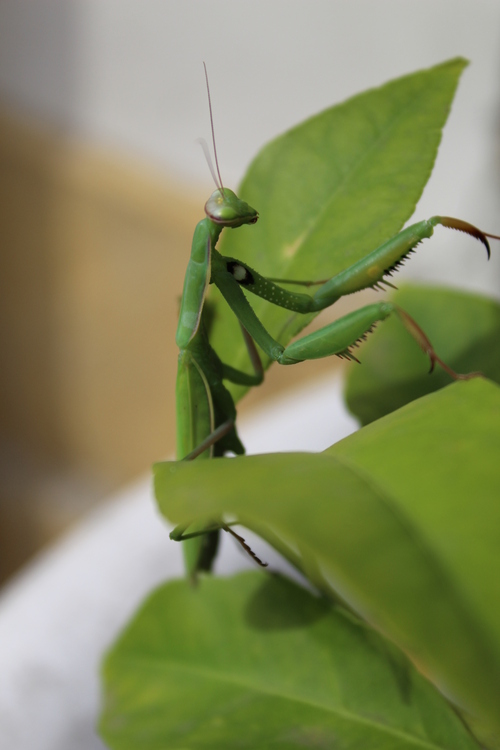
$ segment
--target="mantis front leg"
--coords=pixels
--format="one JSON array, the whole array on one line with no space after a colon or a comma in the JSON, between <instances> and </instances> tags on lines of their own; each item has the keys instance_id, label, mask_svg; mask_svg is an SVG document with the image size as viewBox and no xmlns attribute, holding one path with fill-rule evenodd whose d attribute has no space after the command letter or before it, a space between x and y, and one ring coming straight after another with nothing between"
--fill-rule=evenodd
<instances>
[{"instance_id":1,"label":"mantis front leg","mask_svg":"<svg viewBox=\"0 0 500 750\"><path fill-rule=\"evenodd\" d=\"M395 313L408 331L431 360L431 371L437 362L453 378L472 377L479 373L464 376L456 373L439 358L426 336L415 321L404 311L389 302L383 302L367 306L285 347L273 339L257 318L241 290L241 287L279 306L301 313L317 312L333 304L341 297L369 287L380 288L380 284L389 284L384 277L393 273L421 240L432 236L434 228L438 224L465 232L482 242L490 258L490 250L487 237L499 238L495 235L486 234L469 223L449 217L437 216L410 226L355 264L327 281L318 283L319 287L313 295L288 291L237 260L223 257L215 251L213 259L212 279L244 326L270 359L284 365L333 355L356 360L351 349L372 330L375 324Z\"/></svg>"}]
</instances>

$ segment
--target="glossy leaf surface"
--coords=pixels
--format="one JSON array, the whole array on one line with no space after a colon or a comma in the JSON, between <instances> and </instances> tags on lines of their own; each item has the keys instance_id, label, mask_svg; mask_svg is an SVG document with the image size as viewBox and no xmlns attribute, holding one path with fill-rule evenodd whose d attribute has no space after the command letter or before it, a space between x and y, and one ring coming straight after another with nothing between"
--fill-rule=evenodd
<instances>
[{"instance_id":1,"label":"glossy leaf surface","mask_svg":"<svg viewBox=\"0 0 500 750\"><path fill-rule=\"evenodd\" d=\"M391 300L408 312L426 333L439 356L457 373L481 372L490 379L500 384L500 304L494 300L477 295L454 290L423 286L407 285L391 296ZM450 384L451 379L438 365L429 376L429 360L395 317L380 325L356 353L363 365L348 368L346 398L349 408L362 424L367 424L417 398Z\"/></svg>"},{"instance_id":2,"label":"glossy leaf surface","mask_svg":"<svg viewBox=\"0 0 500 750\"><path fill-rule=\"evenodd\" d=\"M457 383L412 403L343 440L324 454L280 454L204 462L159 464L156 468L156 491L161 510L171 521L180 522L199 516L216 518L225 512L235 515L250 527L268 524L284 538L316 558L349 602L377 621L393 639L414 655L428 671L473 710L496 726L499 722L500 688L500 481L500 388L486 380L480 379Z\"/></svg>"},{"instance_id":3,"label":"glossy leaf surface","mask_svg":"<svg viewBox=\"0 0 500 750\"><path fill-rule=\"evenodd\" d=\"M153 750L181 748L284 748L374 748L471 750L476 747L447 703L398 651L371 630L285 579L253 571L228 579L203 578L195 589L185 581L170 582L152 594L108 655L103 672L107 688L106 705L101 724L103 735L113 750Z\"/></svg>"}]
</instances>

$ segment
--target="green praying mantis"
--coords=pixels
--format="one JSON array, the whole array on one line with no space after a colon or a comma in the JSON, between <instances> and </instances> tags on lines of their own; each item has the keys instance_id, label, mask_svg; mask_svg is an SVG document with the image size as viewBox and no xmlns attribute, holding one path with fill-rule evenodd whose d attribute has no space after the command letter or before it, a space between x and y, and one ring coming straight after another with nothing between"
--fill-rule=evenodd
<instances>
[{"instance_id":1,"label":"green praying mantis","mask_svg":"<svg viewBox=\"0 0 500 750\"><path fill-rule=\"evenodd\" d=\"M236 407L224 381L254 387L263 381L263 368L256 344L271 361L286 365L334 355L358 362L352 350L379 323L391 316L396 316L430 359L430 372L438 364L454 379L468 379L481 373L458 374L440 359L424 332L406 312L391 302L385 301L367 305L286 346L282 345L269 334L252 308L244 292L250 293L295 313L305 314L326 309L345 295L366 289L392 285L387 279L400 265L423 239L430 238L437 225L465 232L482 243L490 257L488 238L500 239L497 235L489 234L464 221L446 216L435 216L407 227L361 259L327 280L315 281L266 278L240 260L222 255L216 248L222 229L257 223L259 213L222 184L219 170L207 76L207 86L214 153L217 172L211 171L217 186L205 205L206 217L196 225L184 284L176 341L180 351L176 389L177 419L177 460L204 459L221 456L228 452L241 455L244 451L235 427ZM254 373L246 373L222 362L209 343L210 313L205 300L209 284L216 285L239 321ZM187 573L193 581L199 571L210 570L217 548L219 530L223 529L234 535L259 564L264 565L227 523L206 521L176 527L170 534L171 539L183 542ZM317 287L313 293L295 292L285 289L281 284Z\"/></svg>"}]
</instances>

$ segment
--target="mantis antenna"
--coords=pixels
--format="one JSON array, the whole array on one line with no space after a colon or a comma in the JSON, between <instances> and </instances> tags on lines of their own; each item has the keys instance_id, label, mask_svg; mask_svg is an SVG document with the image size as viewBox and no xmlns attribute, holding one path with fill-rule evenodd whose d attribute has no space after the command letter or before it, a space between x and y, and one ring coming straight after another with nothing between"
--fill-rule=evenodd
<instances>
[{"instance_id":1,"label":"mantis antenna","mask_svg":"<svg viewBox=\"0 0 500 750\"><path fill-rule=\"evenodd\" d=\"M215 137L213 119L210 90L207 70L205 62L203 63L205 74L208 98L210 118L211 130L215 161L216 169L216 174L215 174L208 150L204 141L200 141L205 154L212 176L217 187L222 193L223 189L223 184L220 173Z\"/></svg>"},{"instance_id":2,"label":"mantis antenna","mask_svg":"<svg viewBox=\"0 0 500 750\"><path fill-rule=\"evenodd\" d=\"M222 184L219 184L216 173L214 169L210 153L206 142L204 138L200 138L196 140L199 143L203 150L206 161L215 184L218 190L221 192L223 187Z\"/></svg>"}]
</instances>

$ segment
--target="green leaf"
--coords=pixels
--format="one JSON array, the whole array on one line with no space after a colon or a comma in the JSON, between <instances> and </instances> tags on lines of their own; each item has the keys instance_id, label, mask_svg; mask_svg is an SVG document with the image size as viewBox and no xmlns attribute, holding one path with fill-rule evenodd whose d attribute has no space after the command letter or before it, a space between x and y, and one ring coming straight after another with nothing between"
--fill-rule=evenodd
<instances>
[{"instance_id":1,"label":"green leaf","mask_svg":"<svg viewBox=\"0 0 500 750\"><path fill-rule=\"evenodd\" d=\"M490 719L492 727L500 728L500 580L500 467L497 459L500 442L500 389L491 382L480 378L455 384L414 402L357 433L352 440L341 442L329 450L331 454L360 468L381 489L413 538L413 546L421 550L423 564L418 568L408 568L395 584L400 596L405 590L406 604L400 609L391 581L378 592L378 607L392 623L393 634L419 656L438 679L443 681L479 715ZM424 578L432 574L434 581L431 587Z\"/></svg>"},{"instance_id":2,"label":"green leaf","mask_svg":"<svg viewBox=\"0 0 500 750\"><path fill-rule=\"evenodd\" d=\"M364 256L398 231L412 214L433 167L441 135L461 72L467 63L460 57L435 67L406 76L359 95L325 111L282 135L264 148L252 163L240 189L240 196L260 212L257 225L224 231L221 242L222 253L245 261L263 275L283 278L318 279L331 277ZM236 320L223 301L214 294L218 308L211 339L221 358L236 367L245 367L247 355ZM262 322L273 336L285 344L315 316L294 315L252 296L251 303ZM243 388L231 386L233 393L242 394Z\"/></svg>"},{"instance_id":3,"label":"green leaf","mask_svg":"<svg viewBox=\"0 0 500 750\"><path fill-rule=\"evenodd\" d=\"M438 354L451 368L460 373L479 371L492 380L500 384L500 306L498 302L474 294L433 287L407 285L392 296L391 300L408 312L426 333ZM450 384L450 378L439 366L429 375L429 360L395 317L379 326L359 351L362 366L349 367L346 390L346 400L349 408L362 424L367 424L415 399Z\"/></svg>"},{"instance_id":4,"label":"green leaf","mask_svg":"<svg viewBox=\"0 0 500 750\"><path fill-rule=\"evenodd\" d=\"M322 748L398 748L467 750L477 747L447 703L396 649L371 630L285 579L254 572L227 579L203 578L196 589L184 581L170 582L151 595L110 652L104 665L106 703L101 723L102 735L113 750L142 750L214 748Z\"/></svg>"},{"instance_id":5,"label":"green leaf","mask_svg":"<svg viewBox=\"0 0 500 750\"><path fill-rule=\"evenodd\" d=\"M315 556L342 595L414 656L440 684L445 684L463 704L498 730L500 697L500 479L500 388L485 380L477 379L455 384L412 403L365 428L322 454L279 454L187 463L158 464L155 468L156 493L162 513L178 524L197 517L219 517L223 513L233 514L251 528L270 527L286 541Z\"/></svg>"}]
</instances>

